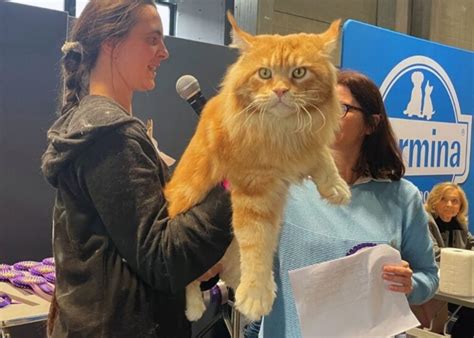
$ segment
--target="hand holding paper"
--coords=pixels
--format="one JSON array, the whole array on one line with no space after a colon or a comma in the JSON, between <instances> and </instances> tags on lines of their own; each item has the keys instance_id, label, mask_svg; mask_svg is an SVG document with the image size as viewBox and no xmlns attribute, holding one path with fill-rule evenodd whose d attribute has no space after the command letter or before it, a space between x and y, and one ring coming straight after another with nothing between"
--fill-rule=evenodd
<instances>
[{"instance_id":1,"label":"hand holding paper","mask_svg":"<svg viewBox=\"0 0 474 338\"><path fill-rule=\"evenodd\" d=\"M346 337L391 336L420 325L417 319L411 312L405 295L401 293L390 291L382 277L383 266L401 261L399 252L387 245L380 245L358 252L353 255L295 270L289 272L303 337L318 337L333 336Z\"/></svg>"}]
</instances>

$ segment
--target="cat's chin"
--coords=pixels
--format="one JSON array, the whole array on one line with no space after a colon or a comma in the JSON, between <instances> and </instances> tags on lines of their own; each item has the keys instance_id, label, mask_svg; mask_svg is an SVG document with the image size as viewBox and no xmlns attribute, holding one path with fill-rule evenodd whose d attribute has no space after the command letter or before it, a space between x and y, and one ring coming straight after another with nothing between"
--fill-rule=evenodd
<instances>
[{"instance_id":1,"label":"cat's chin","mask_svg":"<svg viewBox=\"0 0 474 338\"><path fill-rule=\"evenodd\" d=\"M296 115L297 112L296 112L294 107L291 107L283 103L279 103L270 109L270 113L277 117L281 118L285 118Z\"/></svg>"}]
</instances>

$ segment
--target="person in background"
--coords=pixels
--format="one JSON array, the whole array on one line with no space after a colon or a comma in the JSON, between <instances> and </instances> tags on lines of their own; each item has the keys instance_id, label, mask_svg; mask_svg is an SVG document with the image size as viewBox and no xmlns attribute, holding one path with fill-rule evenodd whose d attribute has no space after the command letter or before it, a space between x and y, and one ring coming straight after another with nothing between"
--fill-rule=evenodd
<instances>
[{"instance_id":1,"label":"person in background","mask_svg":"<svg viewBox=\"0 0 474 338\"><path fill-rule=\"evenodd\" d=\"M69 42L63 46L64 56L62 62L64 72L65 98L61 113L48 132L48 147L42 158L42 173L57 191L53 213L53 250L56 266L56 290L50 313L49 337L190 337L190 324L185 317L185 286L200 276L205 279L215 274L212 267L219 261L232 239L230 198L222 187L215 187L203 202L173 219L168 218L163 188L168 178L168 169L155 148L144 124L133 115L132 100L134 92L152 90L155 85L156 72L168 55L163 39L163 26L153 0L90 0L75 24Z\"/></svg>"},{"instance_id":2,"label":"person in background","mask_svg":"<svg viewBox=\"0 0 474 338\"><path fill-rule=\"evenodd\" d=\"M343 257L364 245L388 244L401 252L402 264L385 265L379 277L389 281L389 291L405 293L411 304L420 304L432 297L438 286L438 275L427 225L428 219L418 189L403 177L405 169L380 93L376 85L363 74L353 71L339 71L337 91L343 112L340 131L333 146L335 160L341 175L351 187L352 197L350 204L343 206L333 206L322 199L313 183L308 180L302 185L291 188L275 264L275 270L278 292L272 311L263 321L263 331L260 336L273 338L284 337L301 337L301 333L294 299L289 279L288 271L313 264Z\"/></svg>"},{"instance_id":3,"label":"person in background","mask_svg":"<svg viewBox=\"0 0 474 338\"><path fill-rule=\"evenodd\" d=\"M429 229L433 240L433 247L436 258L439 262L441 253L441 248L451 247L470 250L474 247L474 238L469 231L468 222L468 201L465 193L459 185L449 182L444 182L438 184L433 187L426 201L425 208L430 215ZM451 329L451 336L454 338L474 337L474 310L462 306L457 312L457 319ZM446 303L434 299L422 306L426 317L430 322L433 318L433 330L442 334L444 323L447 319ZM451 312L457 311L458 306L454 304L449 304L448 307Z\"/></svg>"},{"instance_id":4,"label":"person in background","mask_svg":"<svg viewBox=\"0 0 474 338\"><path fill-rule=\"evenodd\" d=\"M446 247L452 247L470 250L474 245L474 238L469 231L467 213L468 215L468 202L464 191L459 185L449 182L444 182L434 186L428 196L425 208L431 216L429 225L431 234L434 240L435 257L439 262L440 256L441 248Z\"/></svg>"}]
</instances>

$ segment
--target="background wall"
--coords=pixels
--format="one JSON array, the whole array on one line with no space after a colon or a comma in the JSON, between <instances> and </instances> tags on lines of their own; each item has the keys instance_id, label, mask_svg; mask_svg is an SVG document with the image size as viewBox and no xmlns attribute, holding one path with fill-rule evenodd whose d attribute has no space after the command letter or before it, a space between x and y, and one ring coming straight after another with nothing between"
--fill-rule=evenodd
<instances>
[{"instance_id":1,"label":"background wall","mask_svg":"<svg viewBox=\"0 0 474 338\"><path fill-rule=\"evenodd\" d=\"M273 33L284 34L303 32L320 32L326 29L331 21L337 18L346 19L350 18L378 26L449 45L470 50L474 50L474 23L471 19L474 12L474 0L459 0L453 1L441 0L305 0L254 0L259 3L257 13L247 13L248 18L254 16L257 23L255 32L259 34L269 34ZM244 4L249 0L235 0L236 8ZM249 19L241 19L244 24ZM251 33L252 26L247 26Z\"/></svg>"},{"instance_id":2,"label":"background wall","mask_svg":"<svg viewBox=\"0 0 474 338\"><path fill-rule=\"evenodd\" d=\"M60 48L66 37L67 14L63 12L9 3L0 3L0 194L0 263L11 263L26 259L40 259L51 255L51 214L54 195L52 190L41 175L40 166L41 154L45 148L46 132L55 117L57 92L59 87L59 70L58 61L61 55Z\"/></svg>"},{"instance_id":3,"label":"background wall","mask_svg":"<svg viewBox=\"0 0 474 338\"><path fill-rule=\"evenodd\" d=\"M233 4L232 0L195 0L191 1L177 1L177 15L176 36L182 38L223 45L228 40L229 30L229 26L226 19L225 14L228 9L232 9Z\"/></svg>"}]
</instances>

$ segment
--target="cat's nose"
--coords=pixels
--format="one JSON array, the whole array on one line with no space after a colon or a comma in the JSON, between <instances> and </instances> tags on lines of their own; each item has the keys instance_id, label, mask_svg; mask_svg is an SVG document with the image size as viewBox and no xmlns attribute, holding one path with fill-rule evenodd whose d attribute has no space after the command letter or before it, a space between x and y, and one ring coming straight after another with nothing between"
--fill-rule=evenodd
<instances>
[{"instance_id":1,"label":"cat's nose","mask_svg":"<svg viewBox=\"0 0 474 338\"><path fill-rule=\"evenodd\" d=\"M274 93L280 98L289 90L286 88L276 88L278 89L273 89Z\"/></svg>"}]
</instances>

